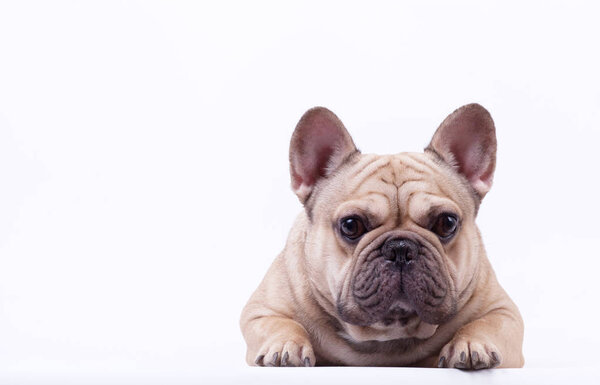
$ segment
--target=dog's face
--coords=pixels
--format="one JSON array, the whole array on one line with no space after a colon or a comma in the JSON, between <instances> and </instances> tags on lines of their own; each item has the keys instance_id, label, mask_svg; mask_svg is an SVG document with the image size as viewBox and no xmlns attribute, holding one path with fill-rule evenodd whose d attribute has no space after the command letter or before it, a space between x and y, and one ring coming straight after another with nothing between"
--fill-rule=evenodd
<instances>
[{"instance_id":1,"label":"dog's face","mask_svg":"<svg viewBox=\"0 0 600 385\"><path fill-rule=\"evenodd\" d=\"M313 290L320 299L331 305L350 339L357 341L431 337L439 325L453 317L461 306L461 294L468 290L477 266L480 247L475 218L480 201L490 188L495 164L496 143L493 123L487 111L478 105L468 105L454 112L442 124L424 153L402 153L394 155L362 155L356 148L341 122L330 111L320 108L308 111L300 121L292 139L290 157L293 188L305 206L309 219L304 248L306 265Z\"/></svg>"}]
</instances>

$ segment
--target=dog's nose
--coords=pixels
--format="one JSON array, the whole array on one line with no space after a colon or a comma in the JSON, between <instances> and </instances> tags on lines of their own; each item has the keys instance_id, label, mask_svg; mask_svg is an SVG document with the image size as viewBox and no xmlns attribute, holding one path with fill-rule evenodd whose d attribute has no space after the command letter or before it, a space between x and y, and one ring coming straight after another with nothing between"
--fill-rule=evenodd
<instances>
[{"instance_id":1,"label":"dog's nose","mask_svg":"<svg viewBox=\"0 0 600 385\"><path fill-rule=\"evenodd\" d=\"M419 249L417 243L409 239L403 238L395 238L387 241L384 245L382 249L382 253L385 259L387 260L396 262L398 264L407 264L417 257Z\"/></svg>"}]
</instances>

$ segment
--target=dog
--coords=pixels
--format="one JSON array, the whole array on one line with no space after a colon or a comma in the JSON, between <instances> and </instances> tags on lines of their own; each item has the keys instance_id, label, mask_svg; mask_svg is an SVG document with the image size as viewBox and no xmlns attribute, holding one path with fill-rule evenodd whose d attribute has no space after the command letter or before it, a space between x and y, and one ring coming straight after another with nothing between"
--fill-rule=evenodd
<instances>
[{"instance_id":1,"label":"dog","mask_svg":"<svg viewBox=\"0 0 600 385\"><path fill-rule=\"evenodd\" d=\"M477 103L458 108L442 122L424 152L387 155L362 154L338 117L326 108L316 106L302 116L291 138L289 159L292 188L305 208L293 225L284 249L274 262L242 311L240 324L247 346L246 363L258 366L410 366L473 369L523 367L522 346L524 326L519 310L500 285L487 257L475 220L481 201L491 188L495 169L497 144L494 123L488 111Z\"/></svg>"}]
</instances>

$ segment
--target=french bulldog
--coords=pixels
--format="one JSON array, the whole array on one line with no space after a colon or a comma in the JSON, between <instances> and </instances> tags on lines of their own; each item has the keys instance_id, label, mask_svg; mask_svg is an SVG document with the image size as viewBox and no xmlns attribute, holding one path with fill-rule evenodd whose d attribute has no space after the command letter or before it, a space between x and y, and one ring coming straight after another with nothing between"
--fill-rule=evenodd
<instances>
[{"instance_id":1,"label":"french bulldog","mask_svg":"<svg viewBox=\"0 0 600 385\"><path fill-rule=\"evenodd\" d=\"M289 158L292 188L304 207L291 229L285 248L275 260L242 312L240 326L247 345L246 363L259 366L298 366L331 365L371 366L413 366L470 369L523 367L522 345L524 325L519 310L500 285L487 257L475 219L482 200L491 187L495 168L497 146L494 122L486 109L476 103L458 108L442 122L424 152L387 155L361 154L339 118L326 108L316 107L306 112L297 125L291 139Z\"/></svg>"}]
</instances>

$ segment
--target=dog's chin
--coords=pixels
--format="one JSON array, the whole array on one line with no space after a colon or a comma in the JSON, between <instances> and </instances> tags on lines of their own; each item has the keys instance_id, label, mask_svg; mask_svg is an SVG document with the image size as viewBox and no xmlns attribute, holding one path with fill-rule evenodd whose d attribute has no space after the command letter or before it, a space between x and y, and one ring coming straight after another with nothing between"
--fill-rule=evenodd
<instances>
[{"instance_id":1,"label":"dog's chin","mask_svg":"<svg viewBox=\"0 0 600 385\"><path fill-rule=\"evenodd\" d=\"M344 322L345 333L348 338L356 342L377 341L386 341L411 338L422 339L427 339L434 335L439 325L429 324L423 321L415 314L410 317L401 319L394 322L383 321L377 322L367 326L362 326L350 324Z\"/></svg>"},{"instance_id":2,"label":"dog's chin","mask_svg":"<svg viewBox=\"0 0 600 385\"><path fill-rule=\"evenodd\" d=\"M344 328L348 338L356 342L375 341L385 341L410 338L422 339L426 339L432 336L436 331L438 326L425 322L419 317L415 311L409 310L397 301L384 315L382 315L378 320L367 325L359 325L347 322L343 322Z\"/></svg>"}]
</instances>

